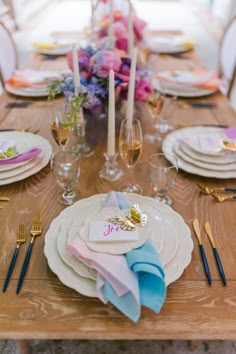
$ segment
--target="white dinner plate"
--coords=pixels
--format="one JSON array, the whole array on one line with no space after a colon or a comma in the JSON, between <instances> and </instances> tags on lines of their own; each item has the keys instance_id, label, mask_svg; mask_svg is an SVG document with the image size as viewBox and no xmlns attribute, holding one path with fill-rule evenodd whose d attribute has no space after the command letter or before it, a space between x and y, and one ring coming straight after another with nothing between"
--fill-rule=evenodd
<instances>
[{"instance_id":1,"label":"white dinner plate","mask_svg":"<svg viewBox=\"0 0 236 354\"><path fill-rule=\"evenodd\" d=\"M30 90L26 88L22 87L23 88L17 88L10 85L6 83L5 86L5 90L9 93L19 96L28 97L46 97L49 95L49 91L46 87L46 89L36 88L35 87Z\"/></svg>"},{"instance_id":2,"label":"white dinner plate","mask_svg":"<svg viewBox=\"0 0 236 354\"><path fill-rule=\"evenodd\" d=\"M52 49L46 49L34 48L34 51L37 53L47 55L54 56L58 56L65 55L71 50L72 46L68 46L68 47L63 46L61 47L60 47Z\"/></svg>"},{"instance_id":3,"label":"white dinner plate","mask_svg":"<svg viewBox=\"0 0 236 354\"><path fill-rule=\"evenodd\" d=\"M191 259L191 255L193 246L190 229L185 223L182 217L168 206L158 202L152 198L128 194L127 196L131 204L139 204L142 210L148 210L148 213L156 220L163 223L163 230L168 232L160 251L160 257L165 259L166 265L164 265L165 275L165 280L167 285L179 278L182 273L189 263ZM45 236L45 244L44 251L51 269L59 278L64 284L87 296L96 296L96 285L95 281L81 276L72 269L71 264L70 266L63 261L58 251L57 240L62 224L68 224L68 231L70 227L70 218L80 218L80 225L83 226L83 220L88 212L97 208L101 208L104 204L106 195L100 194L79 201L72 206L67 208L52 222L48 231ZM155 239L158 240L158 230L157 229L155 237L153 233L152 241L155 247ZM160 246L158 241L156 243ZM67 233L66 229L63 230Z\"/></svg>"},{"instance_id":4,"label":"white dinner plate","mask_svg":"<svg viewBox=\"0 0 236 354\"><path fill-rule=\"evenodd\" d=\"M178 161L178 167L183 170L190 173L205 177L220 178L218 179L235 178L236 176L236 170L229 168L234 168L234 164L231 163L232 167L228 168L227 161L224 169L219 171L218 165L217 170L209 166L208 168L201 167L196 165L198 163L197 160L192 163L187 160L187 154L184 160L180 155L176 156L175 147L183 141L184 142L192 136L196 136L202 134L216 134L223 130L222 128L212 127L190 127L188 128L184 128L173 132L167 135L167 136L164 140L162 145L162 149L165 154L171 154L177 157ZM229 154L225 156L230 156Z\"/></svg>"},{"instance_id":5,"label":"white dinner plate","mask_svg":"<svg viewBox=\"0 0 236 354\"><path fill-rule=\"evenodd\" d=\"M149 49L153 52L163 54L170 54L186 52L193 49L194 48L194 44L191 39L186 36L178 35L176 36L156 36L146 40L145 39L143 43L145 47ZM190 44L189 45L185 45L185 43L189 43ZM191 46L190 43L192 44Z\"/></svg>"},{"instance_id":6,"label":"white dinner plate","mask_svg":"<svg viewBox=\"0 0 236 354\"><path fill-rule=\"evenodd\" d=\"M180 97L197 97L208 96L216 92L218 90L214 89L206 89L198 87L194 87L181 85L176 83L160 81L158 79L154 79L152 82L153 87L159 92L163 94Z\"/></svg>"}]
</instances>

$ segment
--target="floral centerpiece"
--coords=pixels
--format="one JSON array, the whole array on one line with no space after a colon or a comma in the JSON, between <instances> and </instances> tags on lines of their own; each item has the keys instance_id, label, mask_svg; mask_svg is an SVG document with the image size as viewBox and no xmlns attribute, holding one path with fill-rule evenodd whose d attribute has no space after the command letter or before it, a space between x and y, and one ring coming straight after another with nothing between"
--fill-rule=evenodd
<instances>
[{"instance_id":1,"label":"floral centerpiece","mask_svg":"<svg viewBox=\"0 0 236 354\"><path fill-rule=\"evenodd\" d=\"M91 111L99 111L107 103L108 93L108 81L109 71L113 69L115 76L115 92L116 102L127 98L131 61L129 58L127 58L124 52L116 49L114 51L101 49L95 49L91 46L86 47L86 48L78 50L78 61L80 76L80 84L79 91L77 95L74 94L74 87L73 74L65 74L59 79L51 79L49 85L49 98L53 99L58 91L63 92L67 101L74 104L77 96L77 111L82 105L82 107ZM137 69L136 71L135 94L134 100L140 102L145 102L152 91L152 87L150 81L148 71ZM68 67L73 71L72 51L67 54ZM78 99L78 97L82 97L82 99Z\"/></svg>"}]
</instances>

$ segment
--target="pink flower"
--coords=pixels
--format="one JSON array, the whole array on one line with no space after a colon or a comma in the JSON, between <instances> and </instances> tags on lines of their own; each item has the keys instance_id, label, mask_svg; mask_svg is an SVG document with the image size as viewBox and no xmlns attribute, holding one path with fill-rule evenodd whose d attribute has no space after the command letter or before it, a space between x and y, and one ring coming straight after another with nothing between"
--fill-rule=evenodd
<instances>
[{"instance_id":1,"label":"pink flower","mask_svg":"<svg viewBox=\"0 0 236 354\"><path fill-rule=\"evenodd\" d=\"M107 78L108 75L110 70L112 70L115 72L119 72L122 63L120 58L115 52L107 50L102 50L104 51L98 51L95 55L90 58L90 63L93 67L93 73L100 77L105 78Z\"/></svg>"},{"instance_id":2,"label":"pink flower","mask_svg":"<svg viewBox=\"0 0 236 354\"><path fill-rule=\"evenodd\" d=\"M115 47L122 50L126 52L128 51L128 37L126 34L126 36L121 38L117 38L115 43Z\"/></svg>"},{"instance_id":3,"label":"pink flower","mask_svg":"<svg viewBox=\"0 0 236 354\"><path fill-rule=\"evenodd\" d=\"M135 100L143 102L146 101L147 97L152 93L152 87L149 80L144 78L136 82L135 93Z\"/></svg>"},{"instance_id":4,"label":"pink flower","mask_svg":"<svg viewBox=\"0 0 236 354\"><path fill-rule=\"evenodd\" d=\"M142 20L136 17L135 18L133 24L134 29L134 33L136 37L137 41L141 41L143 38L143 32L146 25L146 24L147 23Z\"/></svg>"},{"instance_id":5,"label":"pink flower","mask_svg":"<svg viewBox=\"0 0 236 354\"><path fill-rule=\"evenodd\" d=\"M80 49L77 51L78 55L78 62L80 74L81 75L85 77L87 77L91 75L91 71L92 69L90 65L90 56L88 52L82 49ZM67 55L66 55L69 68L73 71L73 58L71 50Z\"/></svg>"}]
</instances>

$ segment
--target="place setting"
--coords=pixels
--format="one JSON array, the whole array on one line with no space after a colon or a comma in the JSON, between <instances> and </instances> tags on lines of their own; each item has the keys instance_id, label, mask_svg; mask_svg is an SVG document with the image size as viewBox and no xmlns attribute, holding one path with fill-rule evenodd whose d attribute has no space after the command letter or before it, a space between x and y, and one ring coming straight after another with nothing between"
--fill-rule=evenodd
<instances>
[{"instance_id":1,"label":"place setting","mask_svg":"<svg viewBox=\"0 0 236 354\"><path fill-rule=\"evenodd\" d=\"M72 44L75 40L75 38L62 37L58 37L53 35L46 37L42 38L38 38L32 42L32 47L35 53L37 53L49 56L59 56L66 55L71 49Z\"/></svg>"},{"instance_id":2,"label":"place setting","mask_svg":"<svg viewBox=\"0 0 236 354\"><path fill-rule=\"evenodd\" d=\"M50 160L52 153L52 148L48 140L39 135L28 132L14 131L4 132L0 132L0 185L5 185L22 180L38 172L47 165Z\"/></svg>"},{"instance_id":3,"label":"place setting","mask_svg":"<svg viewBox=\"0 0 236 354\"><path fill-rule=\"evenodd\" d=\"M173 132L168 135L163 142L162 149L165 154L169 154L170 153L178 158L178 164L179 168L187 172L202 176L223 179L236 177L235 148L236 137L235 128L225 128L200 126L186 128L180 129ZM173 160L170 156L169 161Z\"/></svg>"},{"instance_id":4,"label":"place setting","mask_svg":"<svg viewBox=\"0 0 236 354\"><path fill-rule=\"evenodd\" d=\"M47 71L39 70L26 69L22 70L16 70L12 76L5 82L5 89L8 93L13 94L18 96L29 97L48 97L49 93L48 85L49 83L49 79L52 78L59 79L62 74L57 71Z\"/></svg>"},{"instance_id":5,"label":"place setting","mask_svg":"<svg viewBox=\"0 0 236 354\"><path fill-rule=\"evenodd\" d=\"M121 283L127 287L126 278L133 275L133 271L129 274L130 270L125 273L112 271L119 263L122 267L124 257L140 257L134 253L145 250L145 256L141 255L140 261L144 266L143 271L149 273L151 265L149 260L153 259L154 267L159 269L158 273L158 279L163 285L163 289L178 278L191 260L191 254L193 247L190 230L181 216L168 206L149 197L117 192L112 192L108 194L101 194L80 200L65 210L53 220L45 236L45 244L44 251L50 268L59 278L63 284L74 289L85 296L97 297L103 300L104 293L101 294L100 283L105 281L107 289L114 284L108 282L114 275L116 283ZM109 300L127 316L136 322L128 310L122 310L127 304L118 290ZM159 300L163 303L165 297L163 293ZM110 265L104 269L106 262ZM158 294L159 290L155 291L158 300ZM151 292L153 286L149 285Z\"/></svg>"},{"instance_id":6,"label":"place setting","mask_svg":"<svg viewBox=\"0 0 236 354\"><path fill-rule=\"evenodd\" d=\"M208 71L204 69L197 69L195 70L176 70L157 72L152 82L154 89L163 94L180 97L192 98L197 97L208 96L213 94L219 90L224 85L223 81L219 78L217 73L213 71Z\"/></svg>"},{"instance_id":7,"label":"place setting","mask_svg":"<svg viewBox=\"0 0 236 354\"><path fill-rule=\"evenodd\" d=\"M151 51L151 52L161 54L172 54L183 53L191 50L195 48L195 43L191 37L185 34L180 34L178 35L160 35L152 36L149 38L145 38L142 43L143 46Z\"/></svg>"}]
</instances>

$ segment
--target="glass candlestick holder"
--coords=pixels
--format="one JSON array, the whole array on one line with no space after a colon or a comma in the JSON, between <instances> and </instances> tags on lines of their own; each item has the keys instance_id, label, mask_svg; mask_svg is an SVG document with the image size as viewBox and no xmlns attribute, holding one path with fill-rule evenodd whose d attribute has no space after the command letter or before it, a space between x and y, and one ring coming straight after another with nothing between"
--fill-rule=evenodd
<instances>
[{"instance_id":1,"label":"glass candlestick holder","mask_svg":"<svg viewBox=\"0 0 236 354\"><path fill-rule=\"evenodd\" d=\"M75 132L77 137L77 141L73 148L74 152L82 157L84 157L86 158L91 156L94 152L94 151L91 145L87 142L86 133L86 120L80 120L82 121L77 121L75 128Z\"/></svg>"},{"instance_id":2,"label":"glass candlestick holder","mask_svg":"<svg viewBox=\"0 0 236 354\"><path fill-rule=\"evenodd\" d=\"M118 164L116 160L117 160L118 155L116 152L116 154L111 156L106 153L104 153L105 161L104 167L99 173L99 177L109 182L114 182L120 179L123 175L124 174L122 170L117 167Z\"/></svg>"}]
</instances>

